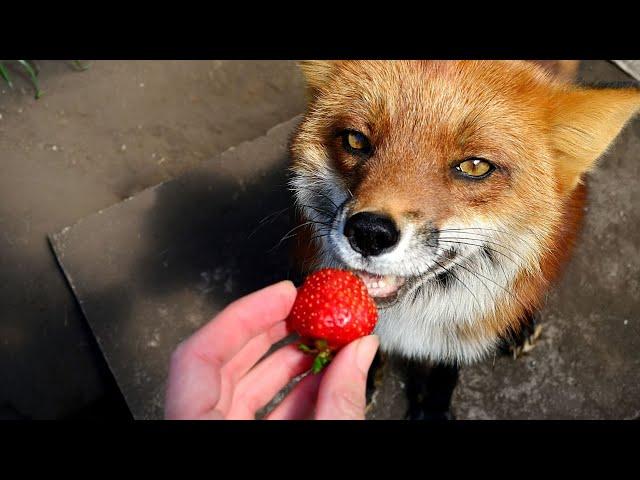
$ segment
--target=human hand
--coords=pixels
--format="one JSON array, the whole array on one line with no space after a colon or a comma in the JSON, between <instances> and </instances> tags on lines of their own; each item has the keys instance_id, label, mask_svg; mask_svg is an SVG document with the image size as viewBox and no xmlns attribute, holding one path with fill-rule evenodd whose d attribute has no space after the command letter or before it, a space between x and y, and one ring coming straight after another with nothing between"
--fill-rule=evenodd
<instances>
[{"instance_id":1,"label":"human hand","mask_svg":"<svg viewBox=\"0 0 640 480\"><path fill-rule=\"evenodd\" d=\"M297 290L290 281L283 281L248 295L230 304L212 320L177 347L171 358L165 404L165 418L170 419L254 419L256 411L262 408L286 385L295 377L311 369L312 358L298 350L295 345L286 345L258 363L273 344L283 339L288 333L285 320L293 305ZM340 350L327 368L319 374L308 374L266 418L271 419L364 419L366 379L369 368L379 344L377 337L373 335L358 339Z\"/></svg>"}]
</instances>

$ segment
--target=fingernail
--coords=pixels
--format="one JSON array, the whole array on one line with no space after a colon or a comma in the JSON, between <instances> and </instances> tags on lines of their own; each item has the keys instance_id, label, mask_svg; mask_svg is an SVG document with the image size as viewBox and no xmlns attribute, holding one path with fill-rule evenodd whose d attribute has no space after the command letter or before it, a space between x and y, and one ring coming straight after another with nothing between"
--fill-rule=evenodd
<instances>
[{"instance_id":1,"label":"fingernail","mask_svg":"<svg viewBox=\"0 0 640 480\"><path fill-rule=\"evenodd\" d=\"M289 286L294 288L295 290L296 288L294 284L291 280L283 280L271 285L273 286L277 286L278 288L282 288L286 286L289 287Z\"/></svg>"},{"instance_id":2,"label":"fingernail","mask_svg":"<svg viewBox=\"0 0 640 480\"><path fill-rule=\"evenodd\" d=\"M359 342L356 353L356 363L359 369L366 375L368 372L376 352L379 346L379 339L377 335L369 335L369 336L362 338Z\"/></svg>"}]
</instances>

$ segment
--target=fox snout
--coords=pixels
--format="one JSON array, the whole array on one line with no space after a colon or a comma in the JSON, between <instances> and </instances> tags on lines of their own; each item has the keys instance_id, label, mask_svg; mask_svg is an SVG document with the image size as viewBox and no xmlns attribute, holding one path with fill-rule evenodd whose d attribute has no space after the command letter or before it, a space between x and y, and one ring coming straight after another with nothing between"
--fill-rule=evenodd
<instances>
[{"instance_id":1,"label":"fox snout","mask_svg":"<svg viewBox=\"0 0 640 480\"><path fill-rule=\"evenodd\" d=\"M368 212L359 212L349 217L344 226L344 234L348 240L352 248L364 257L376 256L391 250L398 242L400 235L397 225L390 217L380 213Z\"/></svg>"}]
</instances>

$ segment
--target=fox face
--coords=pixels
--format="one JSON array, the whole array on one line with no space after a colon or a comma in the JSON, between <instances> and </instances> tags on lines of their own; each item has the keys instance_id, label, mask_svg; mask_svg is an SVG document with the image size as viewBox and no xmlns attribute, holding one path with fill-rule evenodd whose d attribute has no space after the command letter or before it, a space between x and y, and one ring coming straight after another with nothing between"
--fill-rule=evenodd
<instances>
[{"instance_id":1,"label":"fox face","mask_svg":"<svg viewBox=\"0 0 640 480\"><path fill-rule=\"evenodd\" d=\"M545 292L568 257L580 224L584 200L584 176L640 106L639 89L581 89L527 61L310 61L301 63L309 88L309 108L291 141L292 173L291 185L315 250L315 266L345 268L358 273L379 306L380 317L376 329L382 349L409 357L463 363L475 361L490 353L501 339L517 331L524 318L540 307Z\"/></svg>"}]
</instances>

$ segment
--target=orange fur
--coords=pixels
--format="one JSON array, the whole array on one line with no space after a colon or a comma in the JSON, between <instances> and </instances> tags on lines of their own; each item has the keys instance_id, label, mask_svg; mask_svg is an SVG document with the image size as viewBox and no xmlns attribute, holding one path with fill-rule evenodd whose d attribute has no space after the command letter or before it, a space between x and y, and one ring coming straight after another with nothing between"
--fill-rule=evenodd
<instances>
[{"instance_id":1,"label":"orange fur","mask_svg":"<svg viewBox=\"0 0 640 480\"><path fill-rule=\"evenodd\" d=\"M545 293L568 258L580 226L586 191L581 181L640 106L639 89L590 89L569 84L577 69L577 62L471 61L311 61L300 64L309 85L309 109L290 146L296 175L328 167L339 173L341 185L353 195L351 210L384 212L400 226L430 223L438 227L452 221L471 223L477 220L498 221L516 233L535 232L536 248L526 268L519 272L513 284L514 300L507 296L479 322L480 327L459 327L461 336L500 336L516 329L522 317L540 307ZM488 158L498 167L488 179L475 182L462 180L450 174L452 164L470 157ZM335 134L342 129L360 130L375 146L375 155L362 163L345 152Z\"/></svg>"}]
</instances>

